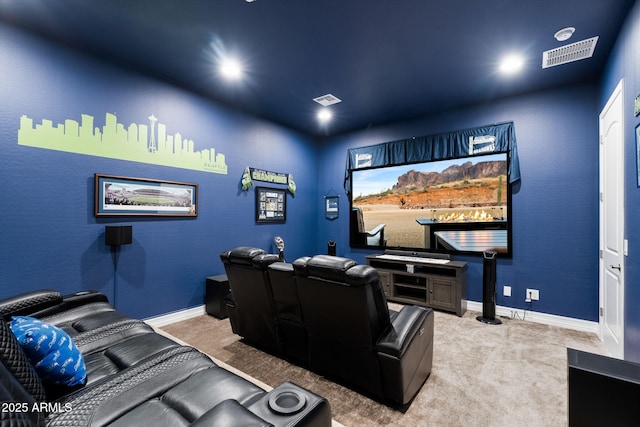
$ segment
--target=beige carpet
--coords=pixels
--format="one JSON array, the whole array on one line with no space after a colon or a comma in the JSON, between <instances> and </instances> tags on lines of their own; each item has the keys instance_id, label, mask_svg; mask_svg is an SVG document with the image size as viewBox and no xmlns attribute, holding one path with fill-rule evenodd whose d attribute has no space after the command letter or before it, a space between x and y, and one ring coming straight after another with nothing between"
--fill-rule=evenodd
<instances>
[{"instance_id":1,"label":"beige carpet","mask_svg":"<svg viewBox=\"0 0 640 427\"><path fill-rule=\"evenodd\" d=\"M566 351L567 347L603 354L605 350L596 335L519 320L502 319L503 325L485 325L474 318L480 313L468 312L461 318L449 313L435 312L434 358L432 373L408 409L403 413L385 406L322 377L243 343L231 331L229 321L202 316L162 327L165 332L254 378L273 387L285 381L291 381L327 398L330 403L334 420L346 426L567 426L567 380Z\"/></svg>"}]
</instances>

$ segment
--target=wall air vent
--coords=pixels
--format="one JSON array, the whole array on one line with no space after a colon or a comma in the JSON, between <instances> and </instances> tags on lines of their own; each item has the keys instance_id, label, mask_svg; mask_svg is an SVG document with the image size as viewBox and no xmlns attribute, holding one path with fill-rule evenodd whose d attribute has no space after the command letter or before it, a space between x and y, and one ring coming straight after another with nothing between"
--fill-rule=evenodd
<instances>
[{"instance_id":1,"label":"wall air vent","mask_svg":"<svg viewBox=\"0 0 640 427\"><path fill-rule=\"evenodd\" d=\"M320 104L325 107L328 106L342 102L342 100L338 98L331 94L328 94L312 99L316 102Z\"/></svg>"},{"instance_id":2,"label":"wall air vent","mask_svg":"<svg viewBox=\"0 0 640 427\"><path fill-rule=\"evenodd\" d=\"M580 41L554 49L543 52L542 68L547 68L589 58L593 55L598 38L598 36Z\"/></svg>"}]
</instances>

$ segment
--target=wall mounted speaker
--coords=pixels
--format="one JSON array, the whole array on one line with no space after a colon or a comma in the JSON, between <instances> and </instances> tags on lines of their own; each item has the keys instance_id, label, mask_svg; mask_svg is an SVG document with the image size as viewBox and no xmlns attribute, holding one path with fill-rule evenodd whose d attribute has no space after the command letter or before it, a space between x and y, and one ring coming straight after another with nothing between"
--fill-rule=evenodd
<instances>
[{"instance_id":1,"label":"wall mounted speaker","mask_svg":"<svg viewBox=\"0 0 640 427\"><path fill-rule=\"evenodd\" d=\"M123 245L132 243L132 225L124 225L122 226L106 226L105 233L105 245Z\"/></svg>"}]
</instances>

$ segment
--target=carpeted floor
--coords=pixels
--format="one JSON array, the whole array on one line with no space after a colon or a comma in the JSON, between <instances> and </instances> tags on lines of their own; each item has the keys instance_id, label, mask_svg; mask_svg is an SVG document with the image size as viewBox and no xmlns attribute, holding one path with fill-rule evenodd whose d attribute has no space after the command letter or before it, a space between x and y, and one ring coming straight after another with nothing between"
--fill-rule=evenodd
<instances>
[{"instance_id":1,"label":"carpeted floor","mask_svg":"<svg viewBox=\"0 0 640 427\"><path fill-rule=\"evenodd\" d=\"M404 413L390 408L311 372L247 345L231 332L230 322L205 315L162 327L163 331L199 349L214 358L272 387L286 381L291 381L327 398L330 403L334 420L346 426L360 427L367 426L567 426L567 380L566 349L569 347L601 354L606 352L596 335L514 319L502 319L503 325L487 325L475 320L478 313L468 312L461 318L449 313L435 312L434 356L432 373L410 406Z\"/></svg>"}]
</instances>

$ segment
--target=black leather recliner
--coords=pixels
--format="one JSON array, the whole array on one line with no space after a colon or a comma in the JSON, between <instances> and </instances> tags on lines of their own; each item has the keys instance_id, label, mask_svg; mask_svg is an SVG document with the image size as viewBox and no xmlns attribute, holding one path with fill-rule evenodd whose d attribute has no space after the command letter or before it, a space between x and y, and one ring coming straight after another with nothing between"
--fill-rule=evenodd
<instances>
[{"instance_id":1,"label":"black leather recliner","mask_svg":"<svg viewBox=\"0 0 640 427\"><path fill-rule=\"evenodd\" d=\"M275 306L267 269L270 264L280 261L278 255L265 253L262 249L247 247L239 247L232 250L223 252L220 256L226 270L232 297L224 299L233 332L251 342L268 350L280 352L281 347Z\"/></svg>"},{"instance_id":2,"label":"black leather recliner","mask_svg":"<svg viewBox=\"0 0 640 427\"><path fill-rule=\"evenodd\" d=\"M358 264L352 259L323 255L299 258L291 264L271 261L278 255L270 255L258 248L240 247L221 254L233 296L227 300L230 322L235 333L264 348L268 342L278 338L278 345L267 346L279 354L318 372L329 375L391 404L403 405L411 401L430 374L432 365L434 320L432 309L406 305L400 312L390 311L377 272L373 267Z\"/></svg>"},{"instance_id":3,"label":"black leather recliner","mask_svg":"<svg viewBox=\"0 0 640 427\"><path fill-rule=\"evenodd\" d=\"M389 311L377 271L371 266L357 265L355 261L347 258L323 255L318 255L310 258L304 257L293 262L304 323L308 334L309 358L309 368L335 376L359 387L385 400L403 405L408 403L417 393L430 374L432 365L434 320L432 309L406 305L400 312Z\"/></svg>"},{"instance_id":4,"label":"black leather recliner","mask_svg":"<svg viewBox=\"0 0 640 427\"><path fill-rule=\"evenodd\" d=\"M0 401L7 404L0 416L0 425L62 427L151 425L155 427L174 426L284 426L327 427L331 425L331 411L327 400L290 382L284 383L267 392L249 381L219 366L206 355L191 347L181 345L159 334L139 320L129 318L109 307L106 297L98 292L85 292L64 296L53 290L39 290L0 300ZM86 384L73 386L54 385L40 378L7 322L15 316L35 317L68 331L84 358L87 374Z\"/></svg>"}]
</instances>

